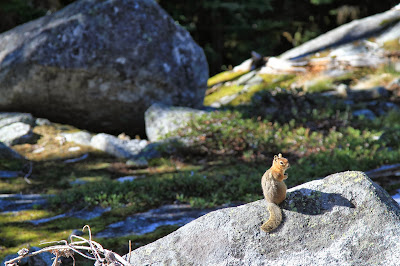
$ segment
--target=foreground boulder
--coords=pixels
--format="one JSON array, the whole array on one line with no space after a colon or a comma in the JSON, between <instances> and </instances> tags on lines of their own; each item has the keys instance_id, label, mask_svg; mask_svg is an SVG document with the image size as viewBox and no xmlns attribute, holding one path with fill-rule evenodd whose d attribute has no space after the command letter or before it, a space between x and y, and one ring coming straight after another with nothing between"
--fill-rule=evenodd
<instances>
[{"instance_id":1,"label":"foreground boulder","mask_svg":"<svg viewBox=\"0 0 400 266\"><path fill-rule=\"evenodd\" d=\"M115 133L144 134L144 112L154 102L195 107L202 106L208 75L208 69L205 56L201 48L194 42L189 33L175 23L169 15L153 0L126 0L102 1L80 0L55 13L20 26L0 35L0 110L29 112L38 117L45 117L53 121L71 124L87 130Z\"/></svg>"},{"instance_id":2,"label":"foreground boulder","mask_svg":"<svg viewBox=\"0 0 400 266\"><path fill-rule=\"evenodd\" d=\"M398 204L380 187L374 183L362 172L345 172L329 176L322 180L313 181L289 190L287 199L282 205L284 216L283 222L276 231L268 234L260 230L260 225L269 218L266 208L266 202L262 200L234 208L228 208L210 213L182 227L173 233L157 241L133 251L129 261L134 265L283 265L321 265L325 264L346 265L396 265L400 260L400 209Z\"/></svg>"}]
</instances>

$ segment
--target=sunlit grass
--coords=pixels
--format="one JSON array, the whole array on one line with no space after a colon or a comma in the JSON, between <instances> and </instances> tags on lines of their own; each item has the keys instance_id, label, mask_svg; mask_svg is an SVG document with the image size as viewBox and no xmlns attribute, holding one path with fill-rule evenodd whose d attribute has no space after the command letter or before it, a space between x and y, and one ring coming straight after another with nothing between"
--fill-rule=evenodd
<instances>
[{"instance_id":1,"label":"sunlit grass","mask_svg":"<svg viewBox=\"0 0 400 266\"><path fill-rule=\"evenodd\" d=\"M25 210L23 211L15 212L1 213L0 216L0 224L11 223L23 222L29 220L33 220L45 218L50 216L54 214L53 213L49 211L45 210Z\"/></svg>"}]
</instances>

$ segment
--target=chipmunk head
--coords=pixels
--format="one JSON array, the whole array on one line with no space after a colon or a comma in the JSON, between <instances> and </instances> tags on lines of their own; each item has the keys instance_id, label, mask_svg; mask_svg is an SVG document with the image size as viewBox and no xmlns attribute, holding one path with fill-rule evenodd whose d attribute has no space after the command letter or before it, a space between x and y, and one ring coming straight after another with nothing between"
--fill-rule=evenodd
<instances>
[{"instance_id":1,"label":"chipmunk head","mask_svg":"<svg viewBox=\"0 0 400 266\"><path fill-rule=\"evenodd\" d=\"M285 158L283 157L281 153L278 153L280 154L274 156L273 165L275 167L279 169L279 170L283 170L283 171L287 170L290 166L289 161Z\"/></svg>"}]
</instances>

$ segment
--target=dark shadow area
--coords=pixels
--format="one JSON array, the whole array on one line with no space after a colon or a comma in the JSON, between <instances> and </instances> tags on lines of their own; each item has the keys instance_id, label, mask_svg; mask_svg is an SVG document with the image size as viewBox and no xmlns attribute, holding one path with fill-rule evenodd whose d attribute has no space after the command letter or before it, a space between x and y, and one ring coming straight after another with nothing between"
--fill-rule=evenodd
<instances>
[{"instance_id":1,"label":"dark shadow area","mask_svg":"<svg viewBox=\"0 0 400 266\"><path fill-rule=\"evenodd\" d=\"M310 189L302 188L302 189L291 192L287 194L287 198L281 206L281 208L289 211L293 211L309 215L318 215L332 210L336 206L341 206L351 208L355 208L355 205L350 201L341 195L337 193L327 193Z\"/></svg>"}]
</instances>

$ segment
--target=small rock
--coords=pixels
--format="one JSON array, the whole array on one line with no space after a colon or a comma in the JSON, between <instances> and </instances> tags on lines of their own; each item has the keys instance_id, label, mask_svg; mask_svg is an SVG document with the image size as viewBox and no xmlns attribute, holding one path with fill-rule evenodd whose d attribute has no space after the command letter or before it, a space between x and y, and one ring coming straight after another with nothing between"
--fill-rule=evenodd
<instances>
[{"instance_id":1,"label":"small rock","mask_svg":"<svg viewBox=\"0 0 400 266\"><path fill-rule=\"evenodd\" d=\"M51 121L45 118L36 118L35 123L36 125L41 126L46 125L50 125L52 124Z\"/></svg>"},{"instance_id":2,"label":"small rock","mask_svg":"<svg viewBox=\"0 0 400 266\"><path fill-rule=\"evenodd\" d=\"M354 117L365 117L366 119L373 120L377 117L376 116L371 110L367 109L360 109L362 110L357 110L352 113Z\"/></svg>"},{"instance_id":3,"label":"small rock","mask_svg":"<svg viewBox=\"0 0 400 266\"><path fill-rule=\"evenodd\" d=\"M62 133L61 135L65 138L67 142L73 142L80 145L86 146L90 146L91 144L91 139L92 137L90 133L83 131L78 131L80 132L68 133Z\"/></svg>"},{"instance_id":4,"label":"small rock","mask_svg":"<svg viewBox=\"0 0 400 266\"><path fill-rule=\"evenodd\" d=\"M147 146L147 140L140 140L136 139L128 141L120 139L112 135L101 133L94 136L91 140L91 146L95 148L120 158L131 158L138 154L142 150Z\"/></svg>"},{"instance_id":5,"label":"small rock","mask_svg":"<svg viewBox=\"0 0 400 266\"><path fill-rule=\"evenodd\" d=\"M233 72L243 72L250 71L253 63L253 61L250 57L250 59L248 59L243 62L239 65L234 67L233 70Z\"/></svg>"},{"instance_id":6,"label":"small rock","mask_svg":"<svg viewBox=\"0 0 400 266\"><path fill-rule=\"evenodd\" d=\"M27 143L32 140L32 139L34 135L29 124L22 123L20 122L15 122L17 123L10 124L1 128L0 129L0 141L9 146L15 145L18 144Z\"/></svg>"},{"instance_id":7,"label":"small rock","mask_svg":"<svg viewBox=\"0 0 400 266\"><path fill-rule=\"evenodd\" d=\"M31 126L35 124L35 120L31 114L27 113L23 113L5 112L0 112L0 128L15 123L19 122L31 125Z\"/></svg>"},{"instance_id":8,"label":"small rock","mask_svg":"<svg viewBox=\"0 0 400 266\"><path fill-rule=\"evenodd\" d=\"M347 91L349 90L349 86L345 84L342 83L340 84L336 87L336 91L338 94L340 96L344 98L348 97L347 96Z\"/></svg>"},{"instance_id":9,"label":"small rock","mask_svg":"<svg viewBox=\"0 0 400 266\"><path fill-rule=\"evenodd\" d=\"M207 113L204 111L183 107L177 107L169 106L161 104L153 104L145 113L145 119L146 133L149 141L153 142L161 140L166 138L168 134L173 132L180 128L186 126L189 122L195 118Z\"/></svg>"},{"instance_id":10,"label":"small rock","mask_svg":"<svg viewBox=\"0 0 400 266\"><path fill-rule=\"evenodd\" d=\"M72 147L68 148L68 151L71 152L75 152L80 150L82 149L78 146L74 146L76 147Z\"/></svg>"}]
</instances>

